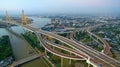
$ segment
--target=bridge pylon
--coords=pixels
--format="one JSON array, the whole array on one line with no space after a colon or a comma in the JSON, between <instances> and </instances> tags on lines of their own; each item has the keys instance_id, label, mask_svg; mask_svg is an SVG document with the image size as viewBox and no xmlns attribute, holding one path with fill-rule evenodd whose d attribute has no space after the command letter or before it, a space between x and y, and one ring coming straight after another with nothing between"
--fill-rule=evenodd
<instances>
[{"instance_id":1,"label":"bridge pylon","mask_svg":"<svg viewBox=\"0 0 120 67\"><path fill-rule=\"evenodd\" d=\"M10 26L9 24L10 20L11 20L9 15L7 11L6 10L5 21L7 22L6 25L8 29Z\"/></svg>"},{"instance_id":2,"label":"bridge pylon","mask_svg":"<svg viewBox=\"0 0 120 67\"><path fill-rule=\"evenodd\" d=\"M6 21L10 21L10 15L9 17L7 10L6 13L5 19Z\"/></svg>"},{"instance_id":3,"label":"bridge pylon","mask_svg":"<svg viewBox=\"0 0 120 67\"><path fill-rule=\"evenodd\" d=\"M23 25L26 24L27 24L27 19L24 13L24 10L22 10L21 21Z\"/></svg>"}]
</instances>

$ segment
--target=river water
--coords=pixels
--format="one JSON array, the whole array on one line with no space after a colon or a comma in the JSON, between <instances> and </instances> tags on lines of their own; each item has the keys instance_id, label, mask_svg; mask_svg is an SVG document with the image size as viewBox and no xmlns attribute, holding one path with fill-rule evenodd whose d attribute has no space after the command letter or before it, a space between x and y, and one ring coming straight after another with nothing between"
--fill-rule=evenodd
<instances>
[{"instance_id":1,"label":"river water","mask_svg":"<svg viewBox=\"0 0 120 67\"><path fill-rule=\"evenodd\" d=\"M18 26L13 26L15 27L9 28L13 31L15 32L12 32L4 28L0 28L0 37L4 35L8 35L10 38L10 40L12 48L16 61L27 57L32 55L35 53L29 54L29 50L30 52L32 50L29 44L25 39L24 41L24 38L19 35L18 34L24 33L25 31L22 27ZM43 26L51 21L49 18L41 18L29 17L33 19L33 23L29 25L36 28L40 28L43 27ZM35 63L37 62L35 62L31 63L37 65ZM17 32L17 35L16 34Z\"/></svg>"}]
</instances>

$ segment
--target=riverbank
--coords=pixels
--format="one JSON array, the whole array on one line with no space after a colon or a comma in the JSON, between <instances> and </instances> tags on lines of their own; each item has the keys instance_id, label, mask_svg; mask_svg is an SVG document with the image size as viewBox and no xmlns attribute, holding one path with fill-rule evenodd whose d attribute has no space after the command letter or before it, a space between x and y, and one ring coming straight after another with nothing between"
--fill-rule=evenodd
<instances>
[{"instance_id":1,"label":"riverbank","mask_svg":"<svg viewBox=\"0 0 120 67\"><path fill-rule=\"evenodd\" d=\"M10 30L14 31L12 32L11 32L5 29L6 28L1 28L0 31L0 37L5 36L3 35L8 35L10 38L10 40L13 52L15 57L15 61L20 61L18 60L23 59L33 55L34 54L30 46L31 46L30 43L26 42L28 41L26 40L23 38L22 38L17 35L16 35L17 34L19 34L21 37L22 32L24 34L26 30L19 26L13 26L15 27L10 27ZM33 27L40 28L44 26L44 24L45 24L51 21L49 20L51 19L45 18L33 18L35 17L29 19L33 19L34 20L33 23L32 23L29 25ZM38 64L40 64L45 65L41 63L38 63L38 61L29 61L33 63L31 64L32 63L27 63L25 64L33 66L36 65L34 66L39 67L42 66ZM15 33L17 33L15 34L13 34ZM26 67L28 67L27 65Z\"/></svg>"},{"instance_id":2,"label":"riverbank","mask_svg":"<svg viewBox=\"0 0 120 67\"><path fill-rule=\"evenodd\" d=\"M8 26L6 22L4 22L0 21L0 28L6 28ZM33 22L33 20L29 18L27 18L27 20L28 24L34 23ZM17 23L21 23L21 19L14 19ZM9 27L16 26L15 24L9 24Z\"/></svg>"},{"instance_id":3,"label":"riverbank","mask_svg":"<svg viewBox=\"0 0 120 67\"><path fill-rule=\"evenodd\" d=\"M10 26L8 27L17 26L13 24L9 24L8 26L8 24L4 22L0 22L0 28L8 28L6 27Z\"/></svg>"},{"instance_id":4,"label":"riverbank","mask_svg":"<svg viewBox=\"0 0 120 67\"><path fill-rule=\"evenodd\" d=\"M29 65L29 64L33 64L35 67L39 67L42 66L42 67L53 67L50 60L50 61L44 56L44 51L46 50L42 46L39 45L40 43L36 36L34 33L31 33L31 32L27 32L23 34L22 35L28 42L32 46L33 49L35 49L37 52L42 55L42 57L38 59L32 61L22 65L20 67L33 67L32 65ZM37 60L38 62L36 62ZM35 63L36 65L34 65ZM39 63L38 63L39 62Z\"/></svg>"},{"instance_id":5,"label":"riverbank","mask_svg":"<svg viewBox=\"0 0 120 67\"><path fill-rule=\"evenodd\" d=\"M4 28L7 27L5 23L1 22L0 23L0 28Z\"/></svg>"},{"instance_id":6,"label":"riverbank","mask_svg":"<svg viewBox=\"0 0 120 67\"><path fill-rule=\"evenodd\" d=\"M9 36L2 36L0 39L0 64L1 66L0 67L2 67L7 66L7 65L12 63L13 59L13 55L12 48L10 43Z\"/></svg>"},{"instance_id":7,"label":"riverbank","mask_svg":"<svg viewBox=\"0 0 120 67\"><path fill-rule=\"evenodd\" d=\"M39 43L40 43L35 34L30 32L27 32L23 34L22 35L34 49L35 48L37 47L43 54L45 50L44 47L40 46Z\"/></svg>"}]
</instances>

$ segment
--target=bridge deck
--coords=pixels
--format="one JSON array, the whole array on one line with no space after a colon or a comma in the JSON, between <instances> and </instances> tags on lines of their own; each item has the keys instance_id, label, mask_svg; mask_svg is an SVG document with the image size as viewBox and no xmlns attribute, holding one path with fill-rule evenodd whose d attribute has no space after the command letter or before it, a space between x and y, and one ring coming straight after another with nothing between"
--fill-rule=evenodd
<instances>
[{"instance_id":1,"label":"bridge deck","mask_svg":"<svg viewBox=\"0 0 120 67\"><path fill-rule=\"evenodd\" d=\"M36 55L31 56L24 59L22 59L13 63L11 66L12 67L14 67L25 63L35 59L41 57L41 55L40 54L36 54Z\"/></svg>"}]
</instances>

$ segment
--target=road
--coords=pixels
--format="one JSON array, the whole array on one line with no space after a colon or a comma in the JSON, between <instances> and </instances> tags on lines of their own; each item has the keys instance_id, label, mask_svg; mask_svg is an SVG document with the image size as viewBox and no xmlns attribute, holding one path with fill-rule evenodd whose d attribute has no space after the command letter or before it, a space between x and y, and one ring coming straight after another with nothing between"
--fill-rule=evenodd
<instances>
[{"instance_id":1,"label":"road","mask_svg":"<svg viewBox=\"0 0 120 67\"><path fill-rule=\"evenodd\" d=\"M74 49L69 48L62 45L56 44L49 41L44 40L46 43L53 46L66 51L79 56L80 57L84 59L81 60L86 60L84 58L88 58L86 56L80 53Z\"/></svg>"},{"instance_id":2,"label":"road","mask_svg":"<svg viewBox=\"0 0 120 67\"><path fill-rule=\"evenodd\" d=\"M58 56L69 59L78 60L85 60L79 56L72 56L64 54L54 50L55 49L53 49L42 39L40 34L36 34L41 42L42 42L42 46L48 51Z\"/></svg>"},{"instance_id":3,"label":"road","mask_svg":"<svg viewBox=\"0 0 120 67\"><path fill-rule=\"evenodd\" d=\"M110 50L110 47L108 43L104 40L98 36L94 34L91 32L90 33L90 29L91 28L87 29L87 32L91 35L95 37L101 41L104 45L104 49L103 53L106 54L108 54Z\"/></svg>"},{"instance_id":4,"label":"road","mask_svg":"<svg viewBox=\"0 0 120 67\"><path fill-rule=\"evenodd\" d=\"M87 61L93 62L95 64L101 65L105 67L120 67L120 62L119 62L116 60L112 58L111 58L108 56L99 52L94 51L94 49L92 50L87 47L80 44L74 41L64 37L58 35L50 32L44 31L43 30L31 27L28 25L20 25L23 27L27 29L32 32L37 32L37 33L52 37L53 38L62 42L71 47L77 51L88 57L89 58L84 58L87 59L89 60ZM19 25L21 24L15 23L13 23Z\"/></svg>"},{"instance_id":5,"label":"road","mask_svg":"<svg viewBox=\"0 0 120 67\"><path fill-rule=\"evenodd\" d=\"M96 60L95 63L100 64L106 67L115 67L120 65L120 63L117 61L111 58L110 57L98 52L97 53L94 51L84 46L79 44L80 43L77 43L74 41L64 37L60 36L56 34L50 33L52 32L47 32L39 29L33 28L29 26L22 26L30 30L35 31L42 34L49 36L62 42L70 46L78 51L84 55L88 56L88 59L90 56L90 60Z\"/></svg>"}]
</instances>

